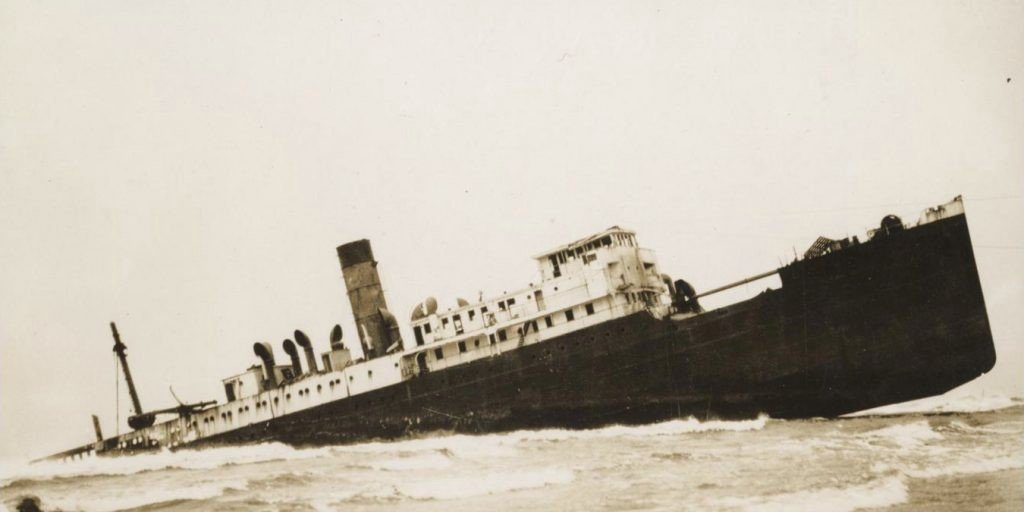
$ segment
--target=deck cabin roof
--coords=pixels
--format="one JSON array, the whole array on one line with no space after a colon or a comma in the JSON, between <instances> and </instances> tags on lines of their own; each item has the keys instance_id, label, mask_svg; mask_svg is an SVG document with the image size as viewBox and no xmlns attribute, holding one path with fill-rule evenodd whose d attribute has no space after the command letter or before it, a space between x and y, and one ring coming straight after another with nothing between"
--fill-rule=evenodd
<instances>
[{"instance_id":1,"label":"deck cabin roof","mask_svg":"<svg viewBox=\"0 0 1024 512\"><path fill-rule=\"evenodd\" d=\"M636 235L635 231L615 225L604 230L575 241L549 250L533 256L533 259L542 260L551 256L567 250L574 250L578 247L584 246L589 243L611 234L618 233L634 236Z\"/></svg>"}]
</instances>

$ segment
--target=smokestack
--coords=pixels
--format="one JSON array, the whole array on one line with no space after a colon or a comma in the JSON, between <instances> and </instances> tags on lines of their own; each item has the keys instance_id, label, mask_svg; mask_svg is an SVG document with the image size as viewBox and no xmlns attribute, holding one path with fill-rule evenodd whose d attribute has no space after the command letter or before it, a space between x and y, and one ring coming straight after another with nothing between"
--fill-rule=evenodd
<instances>
[{"instance_id":1,"label":"smokestack","mask_svg":"<svg viewBox=\"0 0 1024 512\"><path fill-rule=\"evenodd\" d=\"M401 349L401 338L392 338L393 333L387 324L386 317L380 312L388 310L369 240L364 239L338 246L337 251L349 299L355 319L358 333L366 359L372 359L386 354L388 347L396 343Z\"/></svg>"},{"instance_id":2,"label":"smokestack","mask_svg":"<svg viewBox=\"0 0 1024 512\"><path fill-rule=\"evenodd\" d=\"M275 361L271 345L266 342L256 342L253 346L254 353L262 360L264 367L265 380L269 383L266 389L277 388L277 381L275 371Z\"/></svg>"},{"instance_id":3,"label":"smokestack","mask_svg":"<svg viewBox=\"0 0 1024 512\"><path fill-rule=\"evenodd\" d=\"M295 343L302 347L305 353L307 364L307 369L310 374L315 374L319 372L313 347L312 346L311 341L301 330L294 330Z\"/></svg>"},{"instance_id":4,"label":"smokestack","mask_svg":"<svg viewBox=\"0 0 1024 512\"><path fill-rule=\"evenodd\" d=\"M289 339L283 340L283 348L287 355L289 355L291 361L294 377L298 377L302 375L302 368L297 349L293 341Z\"/></svg>"}]
</instances>

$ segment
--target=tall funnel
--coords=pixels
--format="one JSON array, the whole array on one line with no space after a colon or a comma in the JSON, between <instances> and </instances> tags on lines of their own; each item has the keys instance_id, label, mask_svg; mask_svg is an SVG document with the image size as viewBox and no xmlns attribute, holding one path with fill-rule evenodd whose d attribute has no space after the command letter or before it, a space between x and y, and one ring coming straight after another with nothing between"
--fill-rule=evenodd
<instances>
[{"instance_id":1,"label":"tall funnel","mask_svg":"<svg viewBox=\"0 0 1024 512\"><path fill-rule=\"evenodd\" d=\"M389 346L397 342L400 348L400 339L393 339L381 310L388 310L369 240L363 239L336 247L352 310L355 317L358 334L362 344L365 357L371 359L384 355Z\"/></svg>"}]
</instances>

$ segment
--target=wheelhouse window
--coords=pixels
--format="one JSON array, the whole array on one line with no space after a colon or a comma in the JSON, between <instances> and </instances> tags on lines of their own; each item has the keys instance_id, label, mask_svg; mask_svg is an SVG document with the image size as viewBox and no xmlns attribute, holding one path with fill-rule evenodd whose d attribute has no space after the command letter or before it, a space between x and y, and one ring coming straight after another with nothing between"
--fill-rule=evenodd
<instances>
[{"instance_id":1,"label":"wheelhouse window","mask_svg":"<svg viewBox=\"0 0 1024 512\"><path fill-rule=\"evenodd\" d=\"M557 257L553 255L549 256L549 260L552 266L553 272L553 278L557 278L561 276L561 272L559 262Z\"/></svg>"}]
</instances>

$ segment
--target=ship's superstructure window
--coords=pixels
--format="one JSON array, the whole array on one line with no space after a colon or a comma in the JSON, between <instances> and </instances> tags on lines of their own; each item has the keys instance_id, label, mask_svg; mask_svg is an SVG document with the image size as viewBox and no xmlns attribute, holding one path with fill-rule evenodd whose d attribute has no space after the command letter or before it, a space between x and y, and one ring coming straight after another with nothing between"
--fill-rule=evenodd
<instances>
[{"instance_id":1,"label":"ship's superstructure window","mask_svg":"<svg viewBox=\"0 0 1024 512\"><path fill-rule=\"evenodd\" d=\"M575 322L577 315L606 317L613 319L638 312L642 303L647 310L669 302L661 294L667 294L653 252L637 247L633 232L614 226L604 231L535 256L540 273L540 283L485 299L482 293L478 302L473 305L459 299L458 306L437 314L420 309L412 315L412 327L416 346L428 346L435 356L428 361L424 352L422 364L414 355L402 369L402 377L424 372L426 367L442 359L439 367L449 367L492 355L497 351L479 350L481 346L519 342L511 350L530 344L548 341L586 327L588 322Z\"/></svg>"}]
</instances>

